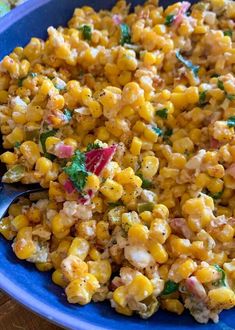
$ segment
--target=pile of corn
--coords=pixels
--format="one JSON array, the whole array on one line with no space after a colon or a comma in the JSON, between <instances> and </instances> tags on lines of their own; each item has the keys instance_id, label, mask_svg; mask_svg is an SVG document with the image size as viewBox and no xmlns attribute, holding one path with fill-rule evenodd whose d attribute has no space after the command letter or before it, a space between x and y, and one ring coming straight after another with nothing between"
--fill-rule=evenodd
<instances>
[{"instance_id":1,"label":"pile of corn","mask_svg":"<svg viewBox=\"0 0 235 330\"><path fill-rule=\"evenodd\" d=\"M0 232L8 240L13 240L13 250L18 258L33 262L40 271L52 271L52 281L64 288L69 302L84 305L92 301L109 299L115 311L129 316L137 312L142 318L148 318L161 308L181 315L186 307L198 322L218 321L218 314L224 309L232 308L235 304L235 137L234 133L235 121L235 2L228 0L212 0L198 3L190 8L189 2L179 2L164 9L158 5L156 0L150 0L130 13L127 4L122 0L110 11L95 12L90 6L76 9L66 28L49 28L47 41L33 38L25 48L18 47L0 62L0 125L5 151L0 157L8 170L3 177L3 182L39 183L48 190L21 199L9 207L9 215L0 221ZM105 166L98 172L97 167L105 157ZM88 162L88 157L97 153L101 156Z\"/></svg>"}]
</instances>

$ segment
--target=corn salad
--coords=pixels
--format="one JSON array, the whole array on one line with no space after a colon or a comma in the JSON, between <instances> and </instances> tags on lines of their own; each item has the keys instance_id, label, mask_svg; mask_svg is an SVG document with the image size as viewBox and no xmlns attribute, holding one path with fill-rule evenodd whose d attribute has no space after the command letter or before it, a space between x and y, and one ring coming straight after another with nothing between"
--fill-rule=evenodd
<instances>
[{"instance_id":1,"label":"corn salad","mask_svg":"<svg viewBox=\"0 0 235 330\"><path fill-rule=\"evenodd\" d=\"M21 199L10 206L8 215L0 220L0 233L8 240L13 240L12 248L18 258L34 263L39 271L52 271L52 282L64 288L69 303L82 305L107 299L118 313L130 316L136 313L145 318L152 316L160 308L181 315L187 308L198 323L217 322L220 311L235 307L235 134L235 2L228 0L210 0L192 5L185 1L176 3L165 9L159 6L157 0L150 0L130 12L126 1L120 0L111 11L96 11L90 7L77 8L67 27L49 28L46 42L34 37L24 48L18 47L0 62L0 125L5 151L0 157L7 169L1 181L8 183L21 182L25 184L38 183L46 190Z\"/></svg>"}]
</instances>

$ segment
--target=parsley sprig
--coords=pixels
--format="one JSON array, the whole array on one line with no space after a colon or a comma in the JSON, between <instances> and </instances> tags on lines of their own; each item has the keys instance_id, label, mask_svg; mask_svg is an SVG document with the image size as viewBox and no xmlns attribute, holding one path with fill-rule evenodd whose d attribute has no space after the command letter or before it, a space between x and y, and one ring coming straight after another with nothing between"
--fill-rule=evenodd
<instances>
[{"instance_id":1,"label":"parsley sprig","mask_svg":"<svg viewBox=\"0 0 235 330\"><path fill-rule=\"evenodd\" d=\"M77 150L72 158L72 161L70 165L64 168L64 171L69 177L76 189L80 192L82 192L87 180L88 174L85 163L85 153L81 152Z\"/></svg>"}]
</instances>

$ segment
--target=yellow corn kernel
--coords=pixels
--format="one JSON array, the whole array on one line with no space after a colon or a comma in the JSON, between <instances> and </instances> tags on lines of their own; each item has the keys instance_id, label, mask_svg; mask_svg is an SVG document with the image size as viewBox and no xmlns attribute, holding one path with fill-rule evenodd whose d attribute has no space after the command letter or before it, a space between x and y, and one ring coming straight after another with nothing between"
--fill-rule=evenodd
<instances>
[{"instance_id":1,"label":"yellow corn kernel","mask_svg":"<svg viewBox=\"0 0 235 330\"><path fill-rule=\"evenodd\" d=\"M37 262L39 263L35 263L36 268L41 272L45 272L50 271L53 267L53 266L52 262Z\"/></svg>"},{"instance_id":2,"label":"yellow corn kernel","mask_svg":"<svg viewBox=\"0 0 235 330\"><path fill-rule=\"evenodd\" d=\"M45 175L52 169L52 161L45 157L41 157L37 159L36 164L36 168L35 166L36 172L37 170L40 174Z\"/></svg>"},{"instance_id":3,"label":"yellow corn kernel","mask_svg":"<svg viewBox=\"0 0 235 330\"><path fill-rule=\"evenodd\" d=\"M142 183L142 181L139 177L135 175L134 170L130 167L127 168L118 173L117 174L115 177L116 181L122 185L127 184L133 184L137 186L137 187L141 187Z\"/></svg>"},{"instance_id":4,"label":"yellow corn kernel","mask_svg":"<svg viewBox=\"0 0 235 330\"><path fill-rule=\"evenodd\" d=\"M131 226L128 232L128 240L131 245L146 244L148 239L148 232L149 232L147 227L141 224L133 224L135 225Z\"/></svg>"},{"instance_id":5,"label":"yellow corn kernel","mask_svg":"<svg viewBox=\"0 0 235 330\"><path fill-rule=\"evenodd\" d=\"M130 308L126 306L127 307L122 307L118 305L115 307L115 309L117 312L126 316L132 316L133 312Z\"/></svg>"},{"instance_id":6,"label":"yellow corn kernel","mask_svg":"<svg viewBox=\"0 0 235 330\"><path fill-rule=\"evenodd\" d=\"M72 225L70 221L67 223L66 219L60 214L62 213L58 213L55 217L54 216L51 222L51 225L52 231L55 236L56 237L60 239L65 237L69 234L70 228L71 224Z\"/></svg>"},{"instance_id":7,"label":"yellow corn kernel","mask_svg":"<svg viewBox=\"0 0 235 330\"><path fill-rule=\"evenodd\" d=\"M29 164L34 165L36 162L39 157L40 159L40 153L38 145L35 142L31 141L26 141L20 145L20 150L23 155Z\"/></svg>"},{"instance_id":8,"label":"yellow corn kernel","mask_svg":"<svg viewBox=\"0 0 235 330\"><path fill-rule=\"evenodd\" d=\"M96 229L96 221L94 220L87 220L85 221L81 221L76 225L76 229L78 236L85 238L86 240L90 240L94 238L95 237Z\"/></svg>"},{"instance_id":9,"label":"yellow corn kernel","mask_svg":"<svg viewBox=\"0 0 235 330\"><path fill-rule=\"evenodd\" d=\"M96 226L96 236L99 243L99 244L104 245L108 242L110 238L109 229L109 224L107 222L103 221L99 221Z\"/></svg>"},{"instance_id":10,"label":"yellow corn kernel","mask_svg":"<svg viewBox=\"0 0 235 330\"><path fill-rule=\"evenodd\" d=\"M30 105L27 109L26 116L27 121L32 122L40 122L42 120L44 112L42 108L39 106L35 106Z\"/></svg>"},{"instance_id":11,"label":"yellow corn kernel","mask_svg":"<svg viewBox=\"0 0 235 330\"><path fill-rule=\"evenodd\" d=\"M156 173L157 173L159 166L159 161L157 157L153 156L146 156L142 158L144 159L143 160L141 164L141 172L144 178L151 180Z\"/></svg>"},{"instance_id":12,"label":"yellow corn kernel","mask_svg":"<svg viewBox=\"0 0 235 330\"><path fill-rule=\"evenodd\" d=\"M140 222L140 220L137 213L133 211L134 212L122 213L121 218L122 226L125 231L128 232L129 228L133 225L135 224L139 224Z\"/></svg>"},{"instance_id":13,"label":"yellow corn kernel","mask_svg":"<svg viewBox=\"0 0 235 330\"><path fill-rule=\"evenodd\" d=\"M169 243L171 248L172 253L174 256L189 255L191 251L190 249L191 247L190 241L187 239L180 238L174 235L171 235L169 239Z\"/></svg>"},{"instance_id":14,"label":"yellow corn kernel","mask_svg":"<svg viewBox=\"0 0 235 330\"><path fill-rule=\"evenodd\" d=\"M149 66L154 65L156 62L156 55L154 53L150 52L145 52L143 57L144 65Z\"/></svg>"},{"instance_id":15,"label":"yellow corn kernel","mask_svg":"<svg viewBox=\"0 0 235 330\"><path fill-rule=\"evenodd\" d=\"M223 178L225 172L224 169L223 165L219 164L212 166L207 169L208 175L212 177L219 178Z\"/></svg>"},{"instance_id":16,"label":"yellow corn kernel","mask_svg":"<svg viewBox=\"0 0 235 330\"><path fill-rule=\"evenodd\" d=\"M3 104L8 102L8 92L4 90L0 90L0 104Z\"/></svg>"},{"instance_id":17,"label":"yellow corn kernel","mask_svg":"<svg viewBox=\"0 0 235 330\"><path fill-rule=\"evenodd\" d=\"M63 274L61 270L62 269L56 269L52 274L52 281L59 286L62 286L60 287L64 288L68 285L68 281L65 279Z\"/></svg>"},{"instance_id":18,"label":"yellow corn kernel","mask_svg":"<svg viewBox=\"0 0 235 330\"><path fill-rule=\"evenodd\" d=\"M144 223L147 223L145 224L150 225L150 223L151 223L153 219L152 212L148 211L143 211L145 212L140 213L140 217Z\"/></svg>"},{"instance_id":19,"label":"yellow corn kernel","mask_svg":"<svg viewBox=\"0 0 235 330\"><path fill-rule=\"evenodd\" d=\"M111 276L112 272L112 270L110 262L107 260L99 260L97 261L88 261L89 273L90 273L96 277L100 284L104 284L108 282Z\"/></svg>"},{"instance_id":20,"label":"yellow corn kernel","mask_svg":"<svg viewBox=\"0 0 235 330\"><path fill-rule=\"evenodd\" d=\"M160 219L167 220L169 216L169 211L167 207L163 204L156 204L154 207L152 212L154 217Z\"/></svg>"},{"instance_id":21,"label":"yellow corn kernel","mask_svg":"<svg viewBox=\"0 0 235 330\"><path fill-rule=\"evenodd\" d=\"M60 142L62 141L58 138L53 136L49 137L48 137L45 142L46 151L49 152L53 149L54 146Z\"/></svg>"},{"instance_id":22,"label":"yellow corn kernel","mask_svg":"<svg viewBox=\"0 0 235 330\"><path fill-rule=\"evenodd\" d=\"M154 259L157 263L162 264L168 261L168 255L166 250L163 245L158 242L154 241L155 240L150 239L148 243L148 247L149 251Z\"/></svg>"},{"instance_id":23,"label":"yellow corn kernel","mask_svg":"<svg viewBox=\"0 0 235 330\"><path fill-rule=\"evenodd\" d=\"M15 241L13 245L13 250L18 258L24 260L22 259L27 259L31 257L36 250L36 247L33 241L32 240L32 227L24 227L19 230Z\"/></svg>"},{"instance_id":24,"label":"yellow corn kernel","mask_svg":"<svg viewBox=\"0 0 235 330\"><path fill-rule=\"evenodd\" d=\"M133 155L137 156L140 155L142 144L142 140L137 137L134 137L131 144L130 151Z\"/></svg>"},{"instance_id":25,"label":"yellow corn kernel","mask_svg":"<svg viewBox=\"0 0 235 330\"><path fill-rule=\"evenodd\" d=\"M184 306L183 305L179 300L175 299L164 299L162 302L162 307L167 310L169 311L177 314L180 315L182 314L184 310Z\"/></svg>"},{"instance_id":26,"label":"yellow corn kernel","mask_svg":"<svg viewBox=\"0 0 235 330\"><path fill-rule=\"evenodd\" d=\"M93 100L89 102L89 106L88 107L90 111L92 116L95 118L99 118L102 114L102 109L101 104L97 101Z\"/></svg>"},{"instance_id":27,"label":"yellow corn kernel","mask_svg":"<svg viewBox=\"0 0 235 330\"><path fill-rule=\"evenodd\" d=\"M193 260L189 258L190 259L188 259L180 265L178 271L180 275L183 278L181 279L185 279L187 278L197 269L197 265Z\"/></svg>"},{"instance_id":28,"label":"yellow corn kernel","mask_svg":"<svg viewBox=\"0 0 235 330\"><path fill-rule=\"evenodd\" d=\"M100 287L97 279L91 274L88 273L78 279L74 280L67 286L65 290L67 297L68 301L71 303L79 303L80 305L84 305L90 302L93 294L94 294L99 287Z\"/></svg>"},{"instance_id":29,"label":"yellow corn kernel","mask_svg":"<svg viewBox=\"0 0 235 330\"><path fill-rule=\"evenodd\" d=\"M142 104L139 108L138 112L140 117L144 119L145 120L150 123L153 119L154 115L154 109L153 105L149 102L145 102L147 103Z\"/></svg>"},{"instance_id":30,"label":"yellow corn kernel","mask_svg":"<svg viewBox=\"0 0 235 330\"><path fill-rule=\"evenodd\" d=\"M75 237L72 242L68 250L68 255L73 255L78 257L82 260L86 260L85 259L87 256L89 251L89 247L90 247L89 243L86 239L79 237Z\"/></svg>"},{"instance_id":31,"label":"yellow corn kernel","mask_svg":"<svg viewBox=\"0 0 235 330\"><path fill-rule=\"evenodd\" d=\"M168 279L169 265L163 264L165 265L161 265L158 270L159 272L160 278L166 281Z\"/></svg>"},{"instance_id":32,"label":"yellow corn kernel","mask_svg":"<svg viewBox=\"0 0 235 330\"><path fill-rule=\"evenodd\" d=\"M186 159L185 156L179 153L174 153L170 155L169 162L169 167L180 169L183 169L186 163Z\"/></svg>"},{"instance_id":33,"label":"yellow corn kernel","mask_svg":"<svg viewBox=\"0 0 235 330\"><path fill-rule=\"evenodd\" d=\"M153 286L149 279L145 276L141 274L139 276L138 274L128 286L128 294L132 296L136 301L141 301L145 299L150 296L153 292Z\"/></svg>"},{"instance_id":34,"label":"yellow corn kernel","mask_svg":"<svg viewBox=\"0 0 235 330\"><path fill-rule=\"evenodd\" d=\"M89 190L90 189L95 192L99 190L100 183L99 178L99 177L94 174L89 174L87 178L87 183L86 181L85 189Z\"/></svg>"},{"instance_id":35,"label":"yellow corn kernel","mask_svg":"<svg viewBox=\"0 0 235 330\"><path fill-rule=\"evenodd\" d=\"M171 233L171 229L169 225L166 220L156 218L151 222L149 235L152 240L155 240L161 244L165 243L166 239L167 240Z\"/></svg>"},{"instance_id":36,"label":"yellow corn kernel","mask_svg":"<svg viewBox=\"0 0 235 330\"><path fill-rule=\"evenodd\" d=\"M15 232L12 230L11 225L11 221L9 217L5 217L0 220L0 233L8 240L12 240L14 237L15 236Z\"/></svg>"},{"instance_id":37,"label":"yellow corn kernel","mask_svg":"<svg viewBox=\"0 0 235 330\"><path fill-rule=\"evenodd\" d=\"M98 139L102 141L108 141L110 137L110 134L106 128L107 127L101 126L97 128L95 132L96 132L97 139Z\"/></svg>"},{"instance_id":38,"label":"yellow corn kernel","mask_svg":"<svg viewBox=\"0 0 235 330\"><path fill-rule=\"evenodd\" d=\"M21 228L26 227L29 225L29 221L27 217L25 215L21 214L22 215L18 215L11 221L11 225L13 230L18 232Z\"/></svg>"},{"instance_id":39,"label":"yellow corn kernel","mask_svg":"<svg viewBox=\"0 0 235 330\"><path fill-rule=\"evenodd\" d=\"M195 273L195 275L200 282L203 283L209 283L218 279L218 273L214 266L209 266L207 267L202 267L198 269Z\"/></svg>"},{"instance_id":40,"label":"yellow corn kernel","mask_svg":"<svg viewBox=\"0 0 235 330\"><path fill-rule=\"evenodd\" d=\"M1 154L0 158L1 162L5 163L9 165L12 165L16 163L17 161L17 155L12 152L7 151L5 152L2 154Z\"/></svg>"},{"instance_id":41,"label":"yellow corn kernel","mask_svg":"<svg viewBox=\"0 0 235 330\"><path fill-rule=\"evenodd\" d=\"M123 193L123 188L120 184L115 181L111 179L107 179L102 186L101 185L100 191L107 199L113 202L115 202L121 198Z\"/></svg>"},{"instance_id":42,"label":"yellow corn kernel","mask_svg":"<svg viewBox=\"0 0 235 330\"><path fill-rule=\"evenodd\" d=\"M89 256L93 261L97 261L101 259L101 253L94 247L92 247L89 252Z\"/></svg>"},{"instance_id":43,"label":"yellow corn kernel","mask_svg":"<svg viewBox=\"0 0 235 330\"><path fill-rule=\"evenodd\" d=\"M232 241L233 239L234 233L234 229L231 225L227 224L224 225L224 226L217 231L215 235L216 239L223 243Z\"/></svg>"},{"instance_id":44,"label":"yellow corn kernel","mask_svg":"<svg viewBox=\"0 0 235 330\"><path fill-rule=\"evenodd\" d=\"M235 304L235 296L234 292L230 289L226 287L221 287L219 288L210 290L208 293L209 303L210 308L215 309L228 309L232 308Z\"/></svg>"},{"instance_id":45,"label":"yellow corn kernel","mask_svg":"<svg viewBox=\"0 0 235 330\"><path fill-rule=\"evenodd\" d=\"M208 251L206 250L202 241L193 241L191 247L191 252L193 256L197 259L202 260L207 260L209 256Z\"/></svg>"},{"instance_id":46,"label":"yellow corn kernel","mask_svg":"<svg viewBox=\"0 0 235 330\"><path fill-rule=\"evenodd\" d=\"M139 133L143 133L146 126L146 125L145 123L141 121L137 121L133 127L133 131Z\"/></svg>"},{"instance_id":47,"label":"yellow corn kernel","mask_svg":"<svg viewBox=\"0 0 235 330\"><path fill-rule=\"evenodd\" d=\"M190 138L186 137L177 140L173 142L173 151L176 152L182 153L182 154L186 152L192 152L194 149L194 145Z\"/></svg>"},{"instance_id":48,"label":"yellow corn kernel","mask_svg":"<svg viewBox=\"0 0 235 330\"><path fill-rule=\"evenodd\" d=\"M61 270L65 278L70 282L82 276L86 273L88 272L88 265L78 257L73 255L70 255L64 259L61 264Z\"/></svg>"},{"instance_id":49,"label":"yellow corn kernel","mask_svg":"<svg viewBox=\"0 0 235 330\"><path fill-rule=\"evenodd\" d=\"M126 308L127 302L127 297L128 293L127 288L126 286L120 286L116 289L115 290L113 294L113 298L114 302L124 308L125 306Z\"/></svg>"},{"instance_id":50,"label":"yellow corn kernel","mask_svg":"<svg viewBox=\"0 0 235 330\"><path fill-rule=\"evenodd\" d=\"M17 142L22 142L24 141L25 135L23 129L19 127L15 127L11 133L6 136L6 140L12 145L10 146L14 146Z\"/></svg>"},{"instance_id":51,"label":"yellow corn kernel","mask_svg":"<svg viewBox=\"0 0 235 330\"><path fill-rule=\"evenodd\" d=\"M153 130L151 126L146 126L146 128L145 128L143 133L146 140L150 141L151 142L156 143L158 139L158 134Z\"/></svg>"},{"instance_id":52,"label":"yellow corn kernel","mask_svg":"<svg viewBox=\"0 0 235 330\"><path fill-rule=\"evenodd\" d=\"M38 223L41 222L41 212L39 208L32 206L32 208L31 206L27 212L27 216L30 221L34 223Z\"/></svg>"},{"instance_id":53,"label":"yellow corn kernel","mask_svg":"<svg viewBox=\"0 0 235 330\"><path fill-rule=\"evenodd\" d=\"M207 185L207 187L211 193L215 194L221 192L223 189L223 180L221 179L214 178L216 179L210 179Z\"/></svg>"},{"instance_id":54,"label":"yellow corn kernel","mask_svg":"<svg viewBox=\"0 0 235 330\"><path fill-rule=\"evenodd\" d=\"M185 95L187 99L187 102L190 104L198 103L199 99L199 94L198 87L192 86L188 88L187 87Z\"/></svg>"},{"instance_id":55,"label":"yellow corn kernel","mask_svg":"<svg viewBox=\"0 0 235 330\"><path fill-rule=\"evenodd\" d=\"M11 207L10 205L8 212L10 216L11 215L15 217L21 214L22 214L22 209L23 205L16 203L12 204L11 203Z\"/></svg>"}]
</instances>

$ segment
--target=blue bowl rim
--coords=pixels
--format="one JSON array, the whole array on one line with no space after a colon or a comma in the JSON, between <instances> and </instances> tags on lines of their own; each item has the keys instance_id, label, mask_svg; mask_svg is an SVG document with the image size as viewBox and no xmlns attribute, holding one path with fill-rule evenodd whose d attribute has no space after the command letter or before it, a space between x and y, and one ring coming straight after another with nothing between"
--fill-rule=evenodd
<instances>
[{"instance_id":1,"label":"blue bowl rim","mask_svg":"<svg viewBox=\"0 0 235 330\"><path fill-rule=\"evenodd\" d=\"M45 318L51 322L61 327L63 325L64 328L72 329L76 323L76 329L87 330L104 330L104 328L102 327L91 325L88 320L85 322L71 316L67 313L62 312L52 308L47 305L43 303L38 299L34 298L31 294L26 291L22 289L10 280L7 277L0 273L0 288L15 300L28 309L40 316Z\"/></svg>"}]
</instances>

